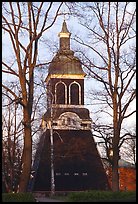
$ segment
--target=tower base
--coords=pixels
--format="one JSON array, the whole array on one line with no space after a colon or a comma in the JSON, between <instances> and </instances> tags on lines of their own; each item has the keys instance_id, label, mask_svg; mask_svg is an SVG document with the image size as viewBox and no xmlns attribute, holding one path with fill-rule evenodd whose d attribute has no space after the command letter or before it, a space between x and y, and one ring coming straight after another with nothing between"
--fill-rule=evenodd
<instances>
[{"instance_id":1,"label":"tower base","mask_svg":"<svg viewBox=\"0 0 138 204\"><path fill-rule=\"evenodd\" d=\"M110 189L107 177L99 154L98 153L92 134L90 130L57 130L53 132L54 144L54 169L55 187L55 191L74 191L95 190L108 190ZM50 133L48 129L41 137L41 138L34 162L34 168L35 174L31 185L32 191L51 191L51 175L50 152L51 154L50 147Z\"/></svg>"}]
</instances>

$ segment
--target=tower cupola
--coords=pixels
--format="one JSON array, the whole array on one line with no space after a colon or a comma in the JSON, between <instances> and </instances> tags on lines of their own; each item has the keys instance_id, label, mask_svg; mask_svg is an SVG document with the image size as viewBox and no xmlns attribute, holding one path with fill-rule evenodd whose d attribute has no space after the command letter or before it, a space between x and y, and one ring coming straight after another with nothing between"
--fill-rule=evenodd
<instances>
[{"instance_id":1,"label":"tower cupola","mask_svg":"<svg viewBox=\"0 0 138 204\"><path fill-rule=\"evenodd\" d=\"M59 39L59 49L55 56L54 57L49 67L48 76L46 80L46 81L49 80L50 77L52 77L52 75L71 75L69 76L78 75L83 77L86 75L82 69L81 62L78 57L74 56L74 52L70 49L70 38L71 34L68 30L67 25L65 21L66 20L64 20L61 31L58 35Z\"/></svg>"}]
</instances>

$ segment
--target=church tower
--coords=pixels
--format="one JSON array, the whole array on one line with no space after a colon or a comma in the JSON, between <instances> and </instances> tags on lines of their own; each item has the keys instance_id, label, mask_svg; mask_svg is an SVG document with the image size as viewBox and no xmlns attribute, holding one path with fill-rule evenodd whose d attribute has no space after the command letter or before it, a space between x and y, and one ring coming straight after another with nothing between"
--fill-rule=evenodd
<instances>
[{"instance_id":1,"label":"church tower","mask_svg":"<svg viewBox=\"0 0 138 204\"><path fill-rule=\"evenodd\" d=\"M47 110L42 119L42 126L44 131L41 137L35 157L33 169L35 173L32 183L32 191L51 191L51 142L50 137L53 136L53 161L54 179L55 191L80 191L93 189L96 190L104 190L109 189L108 181L98 152L91 131L91 124L92 122L89 114L89 110L84 107L84 78L86 75L82 69L80 60L75 56L73 51L70 48L70 38L71 34L68 30L65 20L64 20L61 31L59 34L59 49L49 66L48 75L46 79L47 91Z\"/></svg>"}]
</instances>

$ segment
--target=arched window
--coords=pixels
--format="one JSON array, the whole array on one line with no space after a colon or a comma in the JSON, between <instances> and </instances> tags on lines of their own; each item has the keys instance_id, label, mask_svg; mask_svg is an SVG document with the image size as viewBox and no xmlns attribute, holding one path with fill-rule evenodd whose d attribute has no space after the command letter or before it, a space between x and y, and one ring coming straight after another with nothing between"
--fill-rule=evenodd
<instances>
[{"instance_id":1,"label":"arched window","mask_svg":"<svg viewBox=\"0 0 138 204\"><path fill-rule=\"evenodd\" d=\"M70 104L75 105L79 105L79 101L80 103L79 98L79 88L78 84L74 83L72 85L71 83L70 92Z\"/></svg>"},{"instance_id":2,"label":"arched window","mask_svg":"<svg viewBox=\"0 0 138 204\"><path fill-rule=\"evenodd\" d=\"M67 89L65 84L62 82L58 82L55 86L55 103L58 104L66 104L66 100L68 100L66 98L66 94L67 90L65 89Z\"/></svg>"}]
</instances>

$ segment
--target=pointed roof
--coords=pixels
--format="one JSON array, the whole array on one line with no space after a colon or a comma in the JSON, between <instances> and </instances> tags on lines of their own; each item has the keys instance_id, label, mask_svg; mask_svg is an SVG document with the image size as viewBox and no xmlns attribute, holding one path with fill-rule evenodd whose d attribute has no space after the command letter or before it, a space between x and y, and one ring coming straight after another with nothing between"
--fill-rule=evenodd
<instances>
[{"instance_id":1,"label":"pointed roof","mask_svg":"<svg viewBox=\"0 0 138 204\"><path fill-rule=\"evenodd\" d=\"M65 20L64 20L62 25L62 29L58 36L61 37L59 38L65 37L69 38L71 34L68 30L67 25Z\"/></svg>"},{"instance_id":2,"label":"pointed roof","mask_svg":"<svg viewBox=\"0 0 138 204\"><path fill-rule=\"evenodd\" d=\"M68 30L67 25L65 20L64 19L62 26L61 32L58 35L60 39L60 48L59 50L54 57L49 67L49 74L53 74L64 75L68 74L69 75L79 75L84 76L86 75L83 70L82 68L80 59L78 57L74 56L74 52L70 49L70 37L71 33Z\"/></svg>"},{"instance_id":3,"label":"pointed roof","mask_svg":"<svg viewBox=\"0 0 138 204\"><path fill-rule=\"evenodd\" d=\"M61 32L64 33L69 33L69 31L68 31L66 22L65 19L62 25L62 29Z\"/></svg>"}]
</instances>

